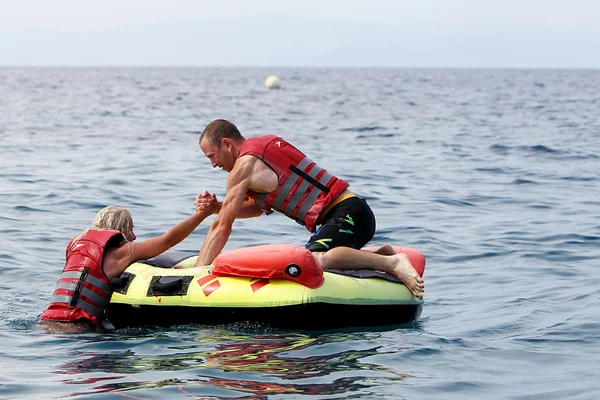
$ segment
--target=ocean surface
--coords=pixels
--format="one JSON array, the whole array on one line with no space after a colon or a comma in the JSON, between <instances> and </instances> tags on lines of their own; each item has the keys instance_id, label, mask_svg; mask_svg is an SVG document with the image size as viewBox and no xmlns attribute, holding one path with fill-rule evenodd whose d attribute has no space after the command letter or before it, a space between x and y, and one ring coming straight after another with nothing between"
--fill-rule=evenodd
<instances>
[{"instance_id":1,"label":"ocean surface","mask_svg":"<svg viewBox=\"0 0 600 400\"><path fill-rule=\"evenodd\" d=\"M598 399L600 393L600 70L525 70L229 68L0 68L0 399L349 399ZM215 118L231 119L246 137L273 132L284 137L328 170L350 182L352 191L368 199L379 223L372 245L391 244L419 249L426 255L425 304L420 321L409 326L317 332L272 330L248 326L180 326L164 329L147 327L113 332L71 334L49 333L38 324L38 318L47 305L64 262L65 245L106 205L126 206L132 211L139 241L160 234L192 213L196 194L207 189L223 200L227 172L213 169L198 147L199 133ZM309 232L279 214L236 222L226 250L267 243L305 244ZM173 250L197 252L212 218ZM281 90L266 90L263 80L272 73L280 76Z\"/></svg>"}]
</instances>

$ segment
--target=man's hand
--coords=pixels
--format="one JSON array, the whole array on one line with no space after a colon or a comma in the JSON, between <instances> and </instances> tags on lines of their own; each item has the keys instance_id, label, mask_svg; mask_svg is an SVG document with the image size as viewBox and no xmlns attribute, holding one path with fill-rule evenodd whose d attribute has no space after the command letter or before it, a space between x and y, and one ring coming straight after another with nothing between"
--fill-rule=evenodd
<instances>
[{"instance_id":1,"label":"man's hand","mask_svg":"<svg viewBox=\"0 0 600 400\"><path fill-rule=\"evenodd\" d=\"M194 203L196 212L205 211L209 211L211 215L218 213L221 206L221 203L218 202L215 194L212 194L206 191L198 194Z\"/></svg>"}]
</instances>

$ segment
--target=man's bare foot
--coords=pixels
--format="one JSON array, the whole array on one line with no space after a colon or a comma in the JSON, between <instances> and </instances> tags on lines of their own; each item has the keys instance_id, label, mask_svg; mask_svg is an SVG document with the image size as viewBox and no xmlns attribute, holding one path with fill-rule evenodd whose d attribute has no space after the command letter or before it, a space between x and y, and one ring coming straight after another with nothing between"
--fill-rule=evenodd
<instances>
[{"instance_id":1,"label":"man's bare foot","mask_svg":"<svg viewBox=\"0 0 600 400\"><path fill-rule=\"evenodd\" d=\"M394 257L397 262L392 271L392 274L402 281L413 295L419 299L423 299L424 287L424 281L414 268L406 254L398 254Z\"/></svg>"}]
</instances>

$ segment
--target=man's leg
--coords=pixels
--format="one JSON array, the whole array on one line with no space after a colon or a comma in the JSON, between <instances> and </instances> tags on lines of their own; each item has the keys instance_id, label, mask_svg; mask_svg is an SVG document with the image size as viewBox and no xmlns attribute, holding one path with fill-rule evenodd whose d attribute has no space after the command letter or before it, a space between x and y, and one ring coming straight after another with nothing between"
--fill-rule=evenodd
<instances>
[{"instance_id":1,"label":"man's leg","mask_svg":"<svg viewBox=\"0 0 600 400\"><path fill-rule=\"evenodd\" d=\"M403 254L385 255L363 250L358 250L346 247L337 247L326 252L318 253L313 251L313 254L321 264L323 270L334 269L344 270L365 269L379 270L390 274L396 277L402 281L415 297L422 299L424 290L424 282L412 265L407 255Z\"/></svg>"},{"instance_id":2,"label":"man's leg","mask_svg":"<svg viewBox=\"0 0 600 400\"><path fill-rule=\"evenodd\" d=\"M359 250L372 239L375 231L375 219L372 211L364 199L354 197L343 201L331 210L327 219L319 229L309 240L306 246L318 260L324 270L333 269L345 270L364 269L380 270L395 276L404 283L414 296L422 299L424 287L423 280L418 274L405 254L397 254L391 245L384 245L374 251Z\"/></svg>"}]
</instances>

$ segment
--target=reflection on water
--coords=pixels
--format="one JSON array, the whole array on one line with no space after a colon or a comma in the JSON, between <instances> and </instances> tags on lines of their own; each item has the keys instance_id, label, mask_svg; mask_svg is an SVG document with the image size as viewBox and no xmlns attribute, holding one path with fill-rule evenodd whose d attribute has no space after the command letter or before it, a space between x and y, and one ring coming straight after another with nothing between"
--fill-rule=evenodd
<instances>
[{"instance_id":1,"label":"reflection on water","mask_svg":"<svg viewBox=\"0 0 600 400\"><path fill-rule=\"evenodd\" d=\"M349 378L340 378L331 383L325 384L279 384L271 382L264 383L253 381L246 381L222 379L216 379L212 378L207 381L208 383L221 388L235 390L241 392L251 393L258 396L253 398L263 398L268 395L294 394L299 395L329 395L345 393L347 398L351 396L348 395L357 391L362 388L367 388L372 385L360 384L356 382L365 378L360 376Z\"/></svg>"},{"instance_id":2,"label":"reflection on water","mask_svg":"<svg viewBox=\"0 0 600 400\"><path fill-rule=\"evenodd\" d=\"M71 353L75 360L60 365L55 373L70 375L63 383L89 386L86 392L71 393L75 395L106 392L127 392L127 398L137 398L132 393L140 390L162 388L168 388L194 396L229 398L238 398L242 395L252 395L244 398L263 398L273 394L318 395L349 394L390 381L404 380L408 376L377 364L362 361L367 357L389 353L372 345L378 338L377 333L361 334L343 333L315 336L291 333L247 334L241 332L199 330L194 342L190 343L191 332L187 330L184 343L182 333L174 331L163 331L155 333L139 344L139 336L103 336L104 343L97 343L98 338L92 339L103 348L120 348L123 341L127 342L127 351L110 351L106 354L86 351L75 351ZM236 379L223 375L234 371ZM392 350L398 354L398 347Z\"/></svg>"}]
</instances>

